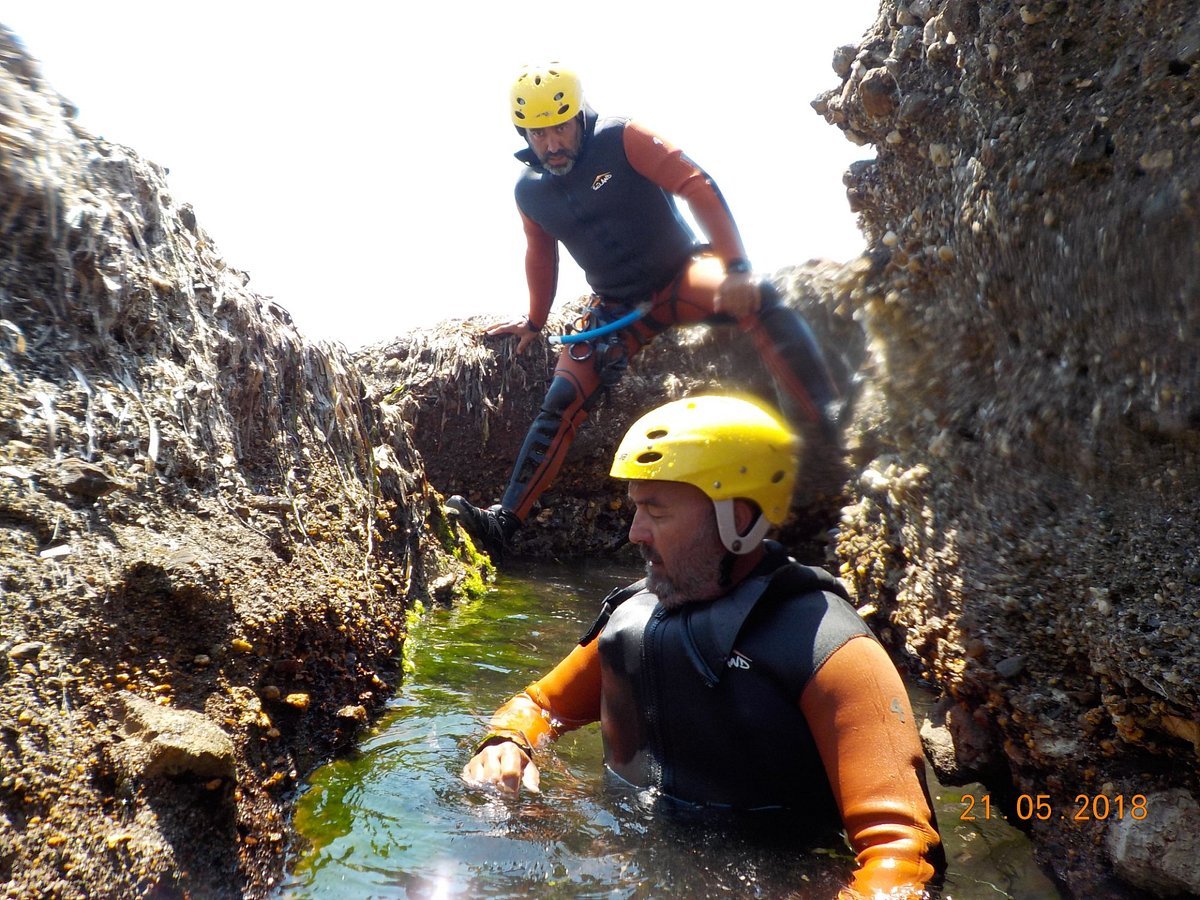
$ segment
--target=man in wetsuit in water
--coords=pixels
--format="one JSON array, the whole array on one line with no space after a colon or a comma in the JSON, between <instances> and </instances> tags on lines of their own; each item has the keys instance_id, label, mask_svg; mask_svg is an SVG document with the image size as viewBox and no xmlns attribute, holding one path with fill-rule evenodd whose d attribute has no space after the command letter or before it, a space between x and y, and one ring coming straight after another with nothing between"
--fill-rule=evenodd
<instances>
[{"instance_id":1,"label":"man in wetsuit in water","mask_svg":"<svg viewBox=\"0 0 1200 900\"><path fill-rule=\"evenodd\" d=\"M794 484L798 441L774 414L744 399L703 395L663 405L634 423L618 449L610 474L629 480L628 493L635 510L629 536L646 558L646 579L607 596L597 622L558 666L500 707L462 776L467 782L517 793L521 785L537 791L539 776L534 757L546 743L575 728L599 720L607 769L622 781L690 805L738 810L794 809L796 821L816 827L843 826L858 863L844 896L916 897L941 875L944 857L925 780L924 757L905 689L894 665L848 601L843 585L823 570L800 565L764 533L786 517Z\"/></svg>"},{"instance_id":2,"label":"man in wetsuit in water","mask_svg":"<svg viewBox=\"0 0 1200 900\"><path fill-rule=\"evenodd\" d=\"M456 494L446 503L488 552L502 551L556 475L575 435L605 388L618 382L632 357L664 329L682 323L734 323L750 334L776 382L784 409L794 425L834 443L837 437L827 409L838 393L816 341L801 316L782 302L771 281L754 276L733 218L713 180L683 153L635 122L617 118L601 119L585 104L579 79L569 70L554 63L523 69L510 90L511 119L528 145L516 155L527 167L517 183L516 198L527 241L525 265L530 297L528 315L488 328L487 335L517 335L517 352L523 352L545 326L556 291L559 242L563 244L583 270L595 294L586 319L588 331L613 322L641 306L648 309L641 318L609 335L563 349L538 416L529 429L501 501L484 510ZM679 214L674 198L682 197L709 239L702 245Z\"/></svg>"}]
</instances>

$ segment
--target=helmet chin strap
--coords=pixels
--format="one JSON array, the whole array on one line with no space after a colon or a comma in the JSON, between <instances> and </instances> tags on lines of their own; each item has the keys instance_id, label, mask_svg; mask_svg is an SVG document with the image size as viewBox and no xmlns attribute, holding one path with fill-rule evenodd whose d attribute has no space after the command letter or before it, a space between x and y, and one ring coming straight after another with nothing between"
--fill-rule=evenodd
<instances>
[{"instance_id":1,"label":"helmet chin strap","mask_svg":"<svg viewBox=\"0 0 1200 900\"><path fill-rule=\"evenodd\" d=\"M743 556L757 548L770 528L770 522L762 513L744 535L739 534L735 520L733 499L713 501L715 509L719 535L724 546L732 553Z\"/></svg>"}]
</instances>

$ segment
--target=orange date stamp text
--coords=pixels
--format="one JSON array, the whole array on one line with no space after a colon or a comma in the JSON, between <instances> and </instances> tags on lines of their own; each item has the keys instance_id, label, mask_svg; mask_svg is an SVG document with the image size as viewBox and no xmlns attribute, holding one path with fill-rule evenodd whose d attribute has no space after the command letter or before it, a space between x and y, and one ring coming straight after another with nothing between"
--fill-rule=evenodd
<instances>
[{"instance_id":1,"label":"orange date stamp text","mask_svg":"<svg viewBox=\"0 0 1200 900\"><path fill-rule=\"evenodd\" d=\"M1129 818L1139 822L1148 816L1148 804L1145 794L1117 795L1079 793L1069 804L1056 804L1051 794L1017 794L1014 810L1016 818L1022 821L1045 821L1057 819L1076 822ZM962 810L959 816L960 821L968 822L989 820L1000 815L993 805L990 794L965 793L961 798Z\"/></svg>"}]
</instances>

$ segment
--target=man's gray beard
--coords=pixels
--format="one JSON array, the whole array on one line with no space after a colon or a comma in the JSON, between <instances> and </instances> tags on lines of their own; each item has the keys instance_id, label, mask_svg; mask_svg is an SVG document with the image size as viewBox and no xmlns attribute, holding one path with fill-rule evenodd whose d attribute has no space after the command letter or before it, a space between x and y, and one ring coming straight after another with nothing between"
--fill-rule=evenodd
<instances>
[{"instance_id":1,"label":"man's gray beard","mask_svg":"<svg viewBox=\"0 0 1200 900\"><path fill-rule=\"evenodd\" d=\"M569 173L573 168L575 163L575 159L569 159L564 165L558 166L554 166L543 163L543 167L552 174L558 176L563 176Z\"/></svg>"},{"instance_id":2,"label":"man's gray beard","mask_svg":"<svg viewBox=\"0 0 1200 900\"><path fill-rule=\"evenodd\" d=\"M720 595L720 570L723 547L720 543L714 520L696 536L679 560L676 567L679 571L674 578L652 570L647 559L647 589L655 594L662 605L668 609L676 609L688 603L710 600ZM642 547L643 558L647 558L647 549Z\"/></svg>"}]
</instances>

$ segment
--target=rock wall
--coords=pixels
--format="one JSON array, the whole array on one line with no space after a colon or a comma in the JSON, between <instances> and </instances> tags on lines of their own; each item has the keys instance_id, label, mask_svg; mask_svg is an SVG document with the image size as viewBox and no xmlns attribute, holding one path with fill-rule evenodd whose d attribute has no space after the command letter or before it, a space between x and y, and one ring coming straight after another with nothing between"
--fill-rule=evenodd
<instances>
[{"instance_id":1,"label":"rock wall","mask_svg":"<svg viewBox=\"0 0 1200 900\"><path fill-rule=\"evenodd\" d=\"M984 773L1013 814L1030 810L1018 795L1049 797L1051 815L1028 821L1046 863L1074 895L1090 897L1200 891L1200 846L1194 817L1200 737L1200 553L1196 539L1200 522L1200 209L1200 31L1192 2L887 2L861 44L839 50L833 63L843 82L813 104L826 118L877 154L847 174L848 193L869 242L873 270L854 300L872 352L874 404L860 411L858 428L879 443L863 466L837 542L843 575L889 610L891 634L947 692L947 727L959 740L957 764L963 777ZM1100 816L1094 798L1103 794L1127 804ZM1145 819L1131 817L1129 801L1144 796Z\"/></svg>"},{"instance_id":2,"label":"rock wall","mask_svg":"<svg viewBox=\"0 0 1200 900\"><path fill-rule=\"evenodd\" d=\"M488 319L450 321L360 350L355 359L373 401L388 400L408 423L432 484L445 494L461 493L477 504L487 506L500 499L528 429L540 407L561 348L539 340L524 355L515 354L513 337L489 338L483 335ZM579 431L561 471L512 543L515 555L568 557L612 553L624 546L629 519L625 501L625 484L606 477L616 445L637 416L669 400L707 390L737 390L776 404L775 388L750 339L731 326L698 326L667 331L632 359L622 379L607 391ZM814 262L776 275L789 302L801 310L830 353L831 368L844 390L865 353L863 333L850 315L849 292L861 282L866 267ZM823 561L828 541L825 532L836 519L844 479L843 462L815 440L810 442L812 472L823 471L797 497L794 521L787 534L799 551L817 563ZM559 334L574 326L586 298L560 303L547 325L546 334Z\"/></svg>"},{"instance_id":3,"label":"rock wall","mask_svg":"<svg viewBox=\"0 0 1200 900\"><path fill-rule=\"evenodd\" d=\"M0 28L0 892L8 896L262 896L280 869L288 835L288 795L301 775L351 738L396 683L408 602L434 591L452 592L464 575L446 531L403 422L387 404L363 404L364 389L344 351L304 340L283 309L248 290L247 276L227 264L189 206L172 197L159 167L81 130L11 34Z\"/></svg>"}]
</instances>

